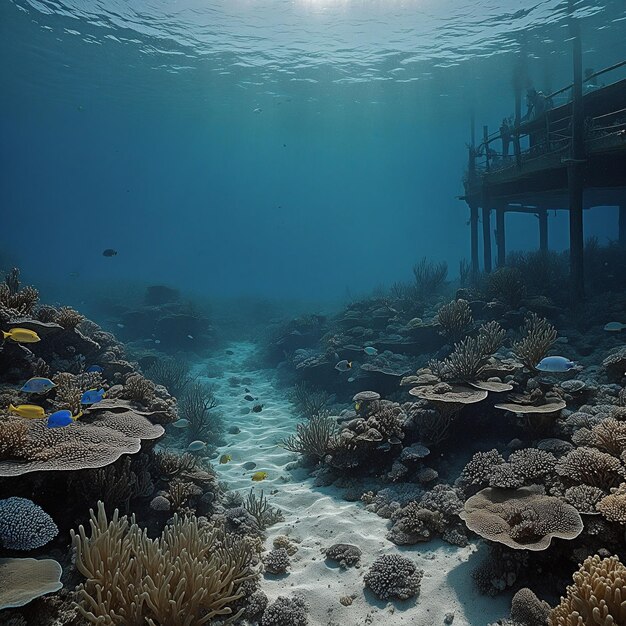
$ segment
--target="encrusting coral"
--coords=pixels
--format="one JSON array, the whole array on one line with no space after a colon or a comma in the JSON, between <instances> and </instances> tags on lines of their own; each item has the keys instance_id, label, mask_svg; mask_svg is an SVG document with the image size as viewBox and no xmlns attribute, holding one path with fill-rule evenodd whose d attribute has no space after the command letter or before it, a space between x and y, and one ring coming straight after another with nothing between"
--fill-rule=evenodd
<instances>
[{"instance_id":1,"label":"encrusting coral","mask_svg":"<svg viewBox=\"0 0 626 626\"><path fill-rule=\"evenodd\" d=\"M127 626L143 624L181 626L207 624L220 615L223 624L233 623L243 612L242 608L234 615L231 606L244 594L240 589L243 582L256 576L250 569L252 552L248 543L228 535L219 527L201 526L195 517L181 519L174 515L173 523L165 529L159 538L152 540L136 524L134 518L120 517L116 510L109 522L103 504L99 501L97 512L91 511L90 536L81 525L78 532L71 531L72 541L76 554L76 568L87 579L79 588L78 608L85 619L92 624L106 623Z\"/></svg>"}]
</instances>

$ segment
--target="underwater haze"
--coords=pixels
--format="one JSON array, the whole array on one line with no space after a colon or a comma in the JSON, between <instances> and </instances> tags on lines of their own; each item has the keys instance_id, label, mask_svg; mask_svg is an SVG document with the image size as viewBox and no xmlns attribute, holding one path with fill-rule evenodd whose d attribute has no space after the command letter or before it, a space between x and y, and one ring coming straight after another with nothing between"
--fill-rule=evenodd
<instances>
[{"instance_id":1,"label":"underwater haze","mask_svg":"<svg viewBox=\"0 0 626 626\"><path fill-rule=\"evenodd\" d=\"M75 279L79 291L102 288L107 282L133 281L166 283L211 296L251 295L329 301L409 277L412 265L423 256L448 262L454 276L459 260L469 257L469 236L461 180L467 160L471 113L495 130L502 116L513 113L513 75L521 53L525 59L525 83L548 92L571 82L571 47L567 27L567 2L553 2L434 0L355 2L347 0L126 2L5 0L0 7L0 160L3 266L20 265L24 274L53 289ZM600 68L620 60L624 50L624 5L620 0L575 2L583 30L585 67ZM535 249L538 244L536 219L511 216L509 249ZM615 213L587 214L587 234L614 239ZM551 248L567 248L567 221L563 214L551 229ZM114 259L100 256L105 247L120 252Z\"/></svg>"}]
</instances>

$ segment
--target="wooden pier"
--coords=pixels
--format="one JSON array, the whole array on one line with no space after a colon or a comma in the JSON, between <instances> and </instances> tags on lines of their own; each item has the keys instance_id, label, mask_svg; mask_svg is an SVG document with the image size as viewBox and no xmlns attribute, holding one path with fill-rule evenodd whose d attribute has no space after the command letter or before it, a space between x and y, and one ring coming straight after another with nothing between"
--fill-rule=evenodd
<instances>
[{"instance_id":1,"label":"wooden pier","mask_svg":"<svg viewBox=\"0 0 626 626\"><path fill-rule=\"evenodd\" d=\"M516 94L514 122L510 129L511 156L503 154L504 145L500 130L490 136L487 126L483 127L483 141L476 147L473 135L469 148L468 170L464 181L465 195L461 197L470 206L471 268L475 277L479 271L479 215L482 222L483 271L492 271L491 213L495 211L497 258L498 267L506 263L506 214L512 212L533 214L538 218L540 250L548 250L548 211L566 210L569 214L570 270L572 295L575 301L584 298L584 257L583 210L599 206L619 206L619 222L615 230L617 240L626 247L626 78L604 86L588 86L599 76L608 77L611 73L626 66L626 60L583 78L580 35L573 33L573 83L547 96L546 103L562 94L569 94L569 101L528 119L521 118L521 93Z\"/></svg>"}]
</instances>

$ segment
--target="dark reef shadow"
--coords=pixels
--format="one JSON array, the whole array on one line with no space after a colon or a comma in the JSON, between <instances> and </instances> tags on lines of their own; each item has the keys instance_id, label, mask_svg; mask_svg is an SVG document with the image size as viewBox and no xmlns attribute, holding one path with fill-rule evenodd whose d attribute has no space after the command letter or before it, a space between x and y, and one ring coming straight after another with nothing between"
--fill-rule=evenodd
<instances>
[{"instance_id":1,"label":"dark reef shadow","mask_svg":"<svg viewBox=\"0 0 626 626\"><path fill-rule=\"evenodd\" d=\"M494 616L485 611L485 596L479 592L472 578L472 571L483 562L487 553L487 547L481 542L478 552L474 553L468 561L461 562L448 573L446 579L450 587L456 595L459 603L463 608L468 623L475 626L486 624L508 616L512 593L506 591L498 595L499 602L494 597L494 604L501 604L506 599L506 607L499 611L494 605Z\"/></svg>"},{"instance_id":2,"label":"dark reef shadow","mask_svg":"<svg viewBox=\"0 0 626 626\"><path fill-rule=\"evenodd\" d=\"M384 600L380 600L372 591L365 587L363 591L366 600L369 605L375 606L383 611L390 604L392 604L395 610L401 612L406 611L414 607L420 596L419 594L411 599L405 600L396 600L392 599Z\"/></svg>"}]
</instances>

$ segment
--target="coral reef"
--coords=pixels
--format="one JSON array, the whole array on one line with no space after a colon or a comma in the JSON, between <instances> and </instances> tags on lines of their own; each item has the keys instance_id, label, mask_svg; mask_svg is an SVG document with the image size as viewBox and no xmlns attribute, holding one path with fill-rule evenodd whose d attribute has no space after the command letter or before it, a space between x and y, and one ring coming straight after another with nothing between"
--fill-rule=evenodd
<instances>
[{"instance_id":1,"label":"coral reef","mask_svg":"<svg viewBox=\"0 0 626 626\"><path fill-rule=\"evenodd\" d=\"M18 558L0 558L0 610L9 608L22 606L43 595L55 592L62 588L61 578L62 570L61 566L57 561L50 559Z\"/></svg>"},{"instance_id":2,"label":"coral reef","mask_svg":"<svg viewBox=\"0 0 626 626\"><path fill-rule=\"evenodd\" d=\"M0 543L4 548L12 550L29 551L45 545L57 536L58 528L52 519L44 510L29 499L17 497L11 497L0 501Z\"/></svg>"},{"instance_id":3,"label":"coral reef","mask_svg":"<svg viewBox=\"0 0 626 626\"><path fill-rule=\"evenodd\" d=\"M376 559L364 577L364 583L377 597L383 600L392 599L406 600L419 594L423 574L410 559L397 555L382 555Z\"/></svg>"}]
</instances>

